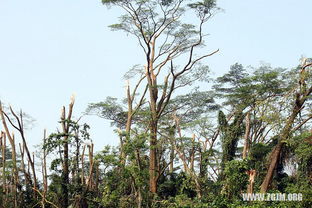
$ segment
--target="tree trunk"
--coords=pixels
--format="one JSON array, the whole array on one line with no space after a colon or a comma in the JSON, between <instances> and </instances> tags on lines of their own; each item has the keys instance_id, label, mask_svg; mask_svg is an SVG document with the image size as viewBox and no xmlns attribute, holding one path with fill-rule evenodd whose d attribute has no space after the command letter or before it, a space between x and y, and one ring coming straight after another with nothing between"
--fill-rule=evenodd
<instances>
[{"instance_id":1,"label":"tree trunk","mask_svg":"<svg viewBox=\"0 0 312 208\"><path fill-rule=\"evenodd\" d=\"M84 159L85 153L86 145L84 145L81 157L81 167L82 165L81 170L82 168L81 173L81 182L84 187L85 183L84 170Z\"/></svg>"},{"instance_id":2,"label":"tree trunk","mask_svg":"<svg viewBox=\"0 0 312 208\"><path fill-rule=\"evenodd\" d=\"M94 160L93 156L94 144L92 143L89 147L88 145L89 155L89 164L90 162L89 170L89 174L87 184L87 189L85 190L91 190L93 187L93 180Z\"/></svg>"},{"instance_id":3,"label":"tree trunk","mask_svg":"<svg viewBox=\"0 0 312 208\"><path fill-rule=\"evenodd\" d=\"M150 150L149 169L150 179L149 183L150 187L149 186L150 192L155 194L157 191L157 171L156 173L157 167L157 122L151 122L150 131Z\"/></svg>"},{"instance_id":4,"label":"tree trunk","mask_svg":"<svg viewBox=\"0 0 312 208\"><path fill-rule=\"evenodd\" d=\"M195 155L195 134L193 134L192 137L192 147L190 157L190 167L191 171L194 171Z\"/></svg>"},{"instance_id":5,"label":"tree trunk","mask_svg":"<svg viewBox=\"0 0 312 208\"><path fill-rule=\"evenodd\" d=\"M279 159L283 144L282 142L279 142L276 146L272 152L270 156L270 160L271 160L267 173L261 185L261 193L265 193L268 189L271 183L274 173L276 167L279 160Z\"/></svg>"},{"instance_id":6,"label":"tree trunk","mask_svg":"<svg viewBox=\"0 0 312 208\"><path fill-rule=\"evenodd\" d=\"M95 169L96 167L95 172L95 186L94 188L97 193L99 189L100 177L100 171L99 162L97 161L95 161Z\"/></svg>"},{"instance_id":7,"label":"tree trunk","mask_svg":"<svg viewBox=\"0 0 312 208\"><path fill-rule=\"evenodd\" d=\"M46 194L48 190L48 182L47 177L48 179L47 170L46 159L47 153L46 149L47 148L43 148L43 165L42 170L43 168L42 172L43 171L42 175L43 179L43 193L42 202L43 208L45 208L46 200ZM45 147L46 143L46 130L45 128L44 133L43 143L44 147Z\"/></svg>"},{"instance_id":8,"label":"tree trunk","mask_svg":"<svg viewBox=\"0 0 312 208\"><path fill-rule=\"evenodd\" d=\"M157 192L157 169L158 171L157 162L157 143L158 115L157 109L158 89L156 77L153 70L154 50L152 50L151 53L151 57L149 63L148 61L148 66L146 69L150 98L150 109L151 113L150 124L150 145L149 150L150 148L149 170L150 179L149 182L149 188L151 193L156 194ZM150 48L154 49L155 45L155 41L151 43L152 47Z\"/></svg>"},{"instance_id":9,"label":"tree trunk","mask_svg":"<svg viewBox=\"0 0 312 208\"><path fill-rule=\"evenodd\" d=\"M244 160L247 156L247 152L248 154L250 143L249 145L250 141L249 139L250 131L250 112L248 112L246 116L246 123L245 134L244 138L245 140L243 152L243 158Z\"/></svg>"},{"instance_id":10,"label":"tree trunk","mask_svg":"<svg viewBox=\"0 0 312 208\"><path fill-rule=\"evenodd\" d=\"M71 100L71 101L69 105L69 109L67 117L66 116L65 107L62 108L61 120L63 131L64 136L63 141L64 142L63 147L64 152L63 157L63 162L62 181L62 186L61 184L62 190L62 207L67 208L69 205L69 192L68 188L69 180L69 123L71 119L74 102L74 98L72 95Z\"/></svg>"},{"instance_id":11,"label":"tree trunk","mask_svg":"<svg viewBox=\"0 0 312 208\"><path fill-rule=\"evenodd\" d=\"M67 208L69 205L69 199L68 201L69 195L68 191L69 177L69 156L68 141L68 137L64 138L64 146L63 144L64 152L64 160L63 164L62 181L62 196L63 198L62 203L62 207Z\"/></svg>"},{"instance_id":12,"label":"tree trunk","mask_svg":"<svg viewBox=\"0 0 312 208\"><path fill-rule=\"evenodd\" d=\"M271 153L270 158L270 164L265 177L261 185L261 193L266 193L271 183L274 173L276 167L279 161L281 152L283 147L284 141L282 141L287 139L293 123L299 111L294 110L292 114L282 132L283 132L280 137L278 143L275 147Z\"/></svg>"},{"instance_id":13,"label":"tree trunk","mask_svg":"<svg viewBox=\"0 0 312 208\"><path fill-rule=\"evenodd\" d=\"M3 190L2 188L3 193L2 195L3 197L3 201L2 205L6 205L6 189L7 191L6 177L5 173L6 169L6 136L5 132L2 132L1 130L1 138L2 154L2 166L3 164L2 169L2 184ZM3 142L2 140L3 138Z\"/></svg>"},{"instance_id":14,"label":"tree trunk","mask_svg":"<svg viewBox=\"0 0 312 208\"><path fill-rule=\"evenodd\" d=\"M12 140L11 144L12 152L13 170L14 178L14 184L13 188L14 187L13 191L14 197L14 207L16 208L18 207L17 200L18 200L17 197L17 191L18 177L18 173L16 157L15 139L13 132L12 135Z\"/></svg>"},{"instance_id":15,"label":"tree trunk","mask_svg":"<svg viewBox=\"0 0 312 208\"><path fill-rule=\"evenodd\" d=\"M170 160L169 173L173 173L174 169L174 163L175 153L174 146L173 142L175 141L171 141L173 140L173 137L169 139L171 140L170 142L171 147L170 154Z\"/></svg>"},{"instance_id":16,"label":"tree trunk","mask_svg":"<svg viewBox=\"0 0 312 208\"><path fill-rule=\"evenodd\" d=\"M11 135L10 133L7 125L6 122L4 115L6 113L4 113L2 108L2 104L0 102L0 112L3 126L5 130L6 134L5 134L8 138L12 149L12 153L13 171L13 177L14 181L13 186L14 207L17 207L17 191L18 175L18 171L16 161L16 152L14 134L12 133Z\"/></svg>"}]
</instances>

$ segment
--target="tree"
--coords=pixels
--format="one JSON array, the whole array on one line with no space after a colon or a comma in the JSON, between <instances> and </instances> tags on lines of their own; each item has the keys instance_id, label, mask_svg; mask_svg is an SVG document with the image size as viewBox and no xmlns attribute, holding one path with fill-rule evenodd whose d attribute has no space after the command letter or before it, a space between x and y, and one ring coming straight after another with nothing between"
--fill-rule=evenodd
<instances>
[{"instance_id":1,"label":"tree","mask_svg":"<svg viewBox=\"0 0 312 208\"><path fill-rule=\"evenodd\" d=\"M202 2L191 2L182 0L174 1L145 1L135 0L131 1L111 0L102 0L103 4L118 6L124 10L125 14L120 17L120 22L109 26L114 30L119 30L124 31L132 35L136 38L144 53L145 61L145 80L147 83L149 95L149 108L150 112L149 121L149 130L150 136L149 141L150 145L149 154L149 170L150 180L149 184L150 192L155 194L157 192L158 164L157 160L158 156L157 150L158 142L157 136L158 132L158 123L172 96L174 91L178 88L185 86L202 77L206 74L207 68L199 64L201 60L214 54L219 50L199 56L195 56L195 49L203 45L203 26L205 22L212 17L217 9L215 0L206 0ZM197 27L192 24L182 23L184 15L188 13L187 7L194 9L199 20ZM179 57L187 61L180 66L174 64ZM161 75L165 77L162 85L159 85ZM166 67L169 67L169 71L165 71Z\"/></svg>"},{"instance_id":2,"label":"tree","mask_svg":"<svg viewBox=\"0 0 312 208\"><path fill-rule=\"evenodd\" d=\"M261 185L261 192L266 192L268 189L273 177L274 172L279 161L281 152L284 145L287 141L292 131L297 130L292 128L296 118L300 113L305 106L304 106L306 102L309 98L312 92L312 85L309 86L306 82L311 83L311 71L308 70L312 64L312 63L308 64L304 63L301 68L299 73L297 89L293 93L293 97L291 109L290 113L287 120L279 135L278 142L273 150L270 155L270 163L268 168L267 173Z\"/></svg>"},{"instance_id":3,"label":"tree","mask_svg":"<svg viewBox=\"0 0 312 208\"><path fill-rule=\"evenodd\" d=\"M51 177L52 181L50 185L59 199L58 204L63 207L67 207L72 203L76 207L84 206L84 204L87 204L86 193L92 190L94 183L93 179L95 170L96 162L93 158L93 144L87 145L89 152L88 154L89 158L88 169L85 171L84 163L86 145L82 143L90 139L88 131L89 127L87 124L82 125L72 119L74 100L72 96L67 115L64 105L62 109L60 122L61 124L62 130L51 134L48 138L44 139L44 144L43 149L46 155L55 152L57 156L51 163L51 169L53 173ZM88 180L85 180L85 176L88 176ZM70 180L70 172L72 176ZM71 196L75 198L71 200ZM88 174L84 174L88 171ZM82 147L83 149L81 154Z\"/></svg>"},{"instance_id":4,"label":"tree","mask_svg":"<svg viewBox=\"0 0 312 208\"><path fill-rule=\"evenodd\" d=\"M65 106L64 105L62 109L61 120L62 127L63 133L62 131L63 137L63 157L64 155L63 162L62 183L62 203L61 203L63 207L68 207L69 205L69 195L68 191L69 177L69 131L71 118L74 104L74 98L72 98L70 103L68 113L66 118Z\"/></svg>"}]
</instances>

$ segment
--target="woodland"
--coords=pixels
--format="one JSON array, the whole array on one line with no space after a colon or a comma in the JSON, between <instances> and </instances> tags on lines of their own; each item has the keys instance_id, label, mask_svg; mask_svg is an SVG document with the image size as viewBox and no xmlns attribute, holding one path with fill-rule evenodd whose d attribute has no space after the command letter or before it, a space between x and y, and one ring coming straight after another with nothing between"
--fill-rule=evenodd
<instances>
[{"instance_id":1,"label":"woodland","mask_svg":"<svg viewBox=\"0 0 312 208\"><path fill-rule=\"evenodd\" d=\"M71 98L70 103L63 106L59 121L54 122L60 127L52 134L43 133L39 157L35 157L29 147L31 141L25 134L26 114L3 103L0 106L1 123L0 130L0 208L27 208L35 207L52 208L132 208L201 208L252 207L257 208L268 207L312 207L312 58L303 58L292 69L274 68L267 64L256 67L247 67L235 62L223 76L212 77L208 66L204 62L220 51L207 47L204 43L206 36L203 29L208 21L220 11L215 0L194 1L190 0L101 0L105 6L118 8L123 12L117 23L108 26L114 31L122 31L135 38L140 48L144 62L132 67L123 77L127 80L126 95L123 99L107 97L101 102L90 103L85 110L85 115L95 115L110 121L118 140L118 145L101 147L102 151L94 152L94 144L89 133L90 126L75 118L75 97ZM242 193L302 193L302 199L291 201L243 201ZM210 89L200 87L201 83L209 83Z\"/></svg>"}]
</instances>

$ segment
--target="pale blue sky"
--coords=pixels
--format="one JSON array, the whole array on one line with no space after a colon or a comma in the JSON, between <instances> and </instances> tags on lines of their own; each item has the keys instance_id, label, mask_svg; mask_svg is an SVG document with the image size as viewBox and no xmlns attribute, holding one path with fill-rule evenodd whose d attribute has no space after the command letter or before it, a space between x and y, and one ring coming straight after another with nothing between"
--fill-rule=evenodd
<instances>
[{"instance_id":1,"label":"pale blue sky","mask_svg":"<svg viewBox=\"0 0 312 208\"><path fill-rule=\"evenodd\" d=\"M20 1L16 0L0 0L0 75L1 81L0 98L3 102L12 104L16 109L22 108L26 112L36 119L34 128L28 131L29 144L33 145L38 143L42 137L43 128L47 128L49 133L54 131L58 124L61 105L67 105L72 92L77 94L75 110L75 117L80 116L90 102L102 101L106 96L121 96L124 92L124 82L121 76L133 65L139 63L141 54L136 43L131 37L119 32L113 32L108 29L108 25L116 22L116 18L121 14L119 10L113 9L109 10L98 0L55 0L51 1L37 0ZM298 64L301 55L312 57L312 29L309 23L312 19L312 0L219 0L218 5L225 11L216 15L206 26L205 30L210 33L206 43L208 52L218 48L221 52L205 61L209 66L214 74L221 74L227 71L231 65L237 62L247 65L257 66L262 61L269 63L276 67L292 67ZM115 144L119 141L113 134L108 122L94 116L83 119L90 124L92 129L91 134L98 150L106 144Z\"/></svg>"}]
</instances>

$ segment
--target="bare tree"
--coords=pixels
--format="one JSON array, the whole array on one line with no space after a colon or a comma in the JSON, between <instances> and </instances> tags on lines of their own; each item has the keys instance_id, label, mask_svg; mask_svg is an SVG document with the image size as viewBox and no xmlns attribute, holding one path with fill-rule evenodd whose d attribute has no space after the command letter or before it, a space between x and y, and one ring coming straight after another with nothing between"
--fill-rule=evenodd
<instances>
[{"instance_id":1,"label":"bare tree","mask_svg":"<svg viewBox=\"0 0 312 208\"><path fill-rule=\"evenodd\" d=\"M18 171L16 159L16 153L15 140L14 133L10 133L9 129L6 122L5 114L2 107L2 105L0 102L0 112L3 126L5 130L5 135L7 136L11 146L12 155L13 167L13 189L14 203L14 207L16 207L18 206L17 201L17 194L18 176ZM2 173L5 174L5 173L6 172ZM7 115L6 117L8 118ZM5 146L4 148L6 148ZM5 152L4 150L3 152Z\"/></svg>"}]
</instances>

